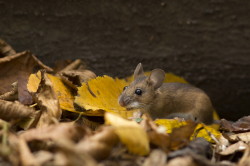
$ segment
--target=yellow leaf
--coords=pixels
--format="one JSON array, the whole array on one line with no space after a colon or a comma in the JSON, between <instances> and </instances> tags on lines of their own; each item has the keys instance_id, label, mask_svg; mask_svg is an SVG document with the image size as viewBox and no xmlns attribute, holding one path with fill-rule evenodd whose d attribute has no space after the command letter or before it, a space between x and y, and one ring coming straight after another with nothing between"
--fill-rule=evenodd
<instances>
[{"instance_id":1,"label":"yellow leaf","mask_svg":"<svg viewBox=\"0 0 250 166\"><path fill-rule=\"evenodd\" d=\"M32 93L37 92L37 90L41 80L41 72L39 71L35 74L31 74L29 77L28 83L27 86L28 91Z\"/></svg>"},{"instance_id":2,"label":"yellow leaf","mask_svg":"<svg viewBox=\"0 0 250 166\"><path fill-rule=\"evenodd\" d=\"M214 141L211 137L210 134L211 134L216 138L218 139L221 135L221 133L217 130L218 128L217 126L213 125L208 126L201 123L199 123L196 128L193 135L192 134L191 139L193 139L197 137L201 137L212 143L214 143ZM180 121L176 119L158 119L154 121L157 124L165 127L166 129L166 133L171 133L174 128L177 128L183 126L187 124L188 123L184 121Z\"/></svg>"},{"instance_id":3,"label":"yellow leaf","mask_svg":"<svg viewBox=\"0 0 250 166\"><path fill-rule=\"evenodd\" d=\"M61 78L54 76L50 74L46 74L51 82L54 90L55 91L60 104L60 108L66 110L74 112L76 112L73 105L74 99L74 97L71 92L64 84L61 79ZM40 71L35 74L31 74L28 81L27 88L29 92L34 93L36 92L40 83L41 79L41 73Z\"/></svg>"},{"instance_id":4,"label":"yellow leaf","mask_svg":"<svg viewBox=\"0 0 250 166\"><path fill-rule=\"evenodd\" d=\"M180 83L188 83L186 80L181 77L177 76L172 73L167 73L165 74L165 78L164 82L167 83L179 82ZM134 78L133 79L133 75L131 76L130 76L126 78L127 82L132 82ZM145 72L143 73L147 76L149 76L151 72Z\"/></svg>"},{"instance_id":5,"label":"yellow leaf","mask_svg":"<svg viewBox=\"0 0 250 166\"><path fill-rule=\"evenodd\" d=\"M96 78L91 80L87 83L83 83L81 87L78 88L78 96L75 97L75 103L79 106L87 110L97 111L99 110L103 110L109 112L118 114L126 118L131 117L133 113L133 111L128 111L123 107L120 106L118 102L118 98L121 93L123 89L123 87L127 85L126 81L121 79L116 78L114 79L111 77L104 75L106 76L100 77L100 76Z\"/></svg>"},{"instance_id":6,"label":"yellow leaf","mask_svg":"<svg viewBox=\"0 0 250 166\"><path fill-rule=\"evenodd\" d=\"M129 151L130 152L134 154L141 155L146 155L148 154L150 150L149 145L149 140L147 135L143 128L138 124L136 122L127 120L120 117L114 114L110 113L106 113L105 116L105 123L108 124L112 125L115 129L115 133L117 134L121 141L123 143L126 145Z\"/></svg>"}]
</instances>

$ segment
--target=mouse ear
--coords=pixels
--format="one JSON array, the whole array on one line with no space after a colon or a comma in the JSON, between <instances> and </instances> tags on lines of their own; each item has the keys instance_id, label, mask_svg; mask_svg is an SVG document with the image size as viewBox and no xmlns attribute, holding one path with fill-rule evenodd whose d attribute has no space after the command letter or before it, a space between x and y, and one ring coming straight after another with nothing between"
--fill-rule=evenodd
<instances>
[{"instance_id":1,"label":"mouse ear","mask_svg":"<svg viewBox=\"0 0 250 166\"><path fill-rule=\"evenodd\" d=\"M148 78L148 83L152 85L154 88L155 89L159 88L163 83L163 82L165 78L165 72L163 70L159 69L154 69L151 73L149 77Z\"/></svg>"},{"instance_id":2,"label":"mouse ear","mask_svg":"<svg viewBox=\"0 0 250 166\"><path fill-rule=\"evenodd\" d=\"M139 77L144 76L144 73L143 68L141 63L139 63L136 68L134 72L134 80L138 78Z\"/></svg>"}]
</instances>

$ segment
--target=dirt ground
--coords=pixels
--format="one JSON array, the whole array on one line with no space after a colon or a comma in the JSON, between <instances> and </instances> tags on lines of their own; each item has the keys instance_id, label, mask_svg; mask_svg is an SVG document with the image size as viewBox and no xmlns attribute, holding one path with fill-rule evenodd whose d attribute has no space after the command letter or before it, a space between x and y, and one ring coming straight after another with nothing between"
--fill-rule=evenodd
<instances>
[{"instance_id":1,"label":"dirt ground","mask_svg":"<svg viewBox=\"0 0 250 166\"><path fill-rule=\"evenodd\" d=\"M145 69L150 70L156 68L160 68L183 77L193 84L205 90L211 98L221 117L233 120L249 114L250 100L250 49L249 45L250 35L250 24L249 19L250 1L226 0L182 0L176 1L166 0L156 1L152 0L144 1L135 1L131 0L123 1L112 0L108 1L78 1L74 0L36 1L29 0L25 1L8 1L0 0L0 37L14 47L18 52L28 49L34 53L46 64L51 65L60 60L83 58L91 69L99 75L105 74L120 77L131 75L135 67L139 62L143 63Z\"/></svg>"}]
</instances>

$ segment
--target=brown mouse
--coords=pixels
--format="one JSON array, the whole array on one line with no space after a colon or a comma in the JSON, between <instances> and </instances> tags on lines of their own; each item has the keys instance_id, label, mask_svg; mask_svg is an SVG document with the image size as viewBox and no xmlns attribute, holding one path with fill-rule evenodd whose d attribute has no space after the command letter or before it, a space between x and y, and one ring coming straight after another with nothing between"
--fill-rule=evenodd
<instances>
[{"instance_id":1,"label":"brown mouse","mask_svg":"<svg viewBox=\"0 0 250 166\"><path fill-rule=\"evenodd\" d=\"M210 100L210 99L204 91L189 84L181 83L163 83L165 76L165 72L160 69L154 69L148 77L144 75L143 69L141 63L139 63L136 68L134 72L134 80L129 86L125 87L123 91L118 100L120 105L127 108L128 110L133 109L139 109L141 113L148 113L153 119L162 118L172 118L176 117L193 120L207 124L211 124L213 121L213 111L214 109Z\"/></svg>"}]
</instances>

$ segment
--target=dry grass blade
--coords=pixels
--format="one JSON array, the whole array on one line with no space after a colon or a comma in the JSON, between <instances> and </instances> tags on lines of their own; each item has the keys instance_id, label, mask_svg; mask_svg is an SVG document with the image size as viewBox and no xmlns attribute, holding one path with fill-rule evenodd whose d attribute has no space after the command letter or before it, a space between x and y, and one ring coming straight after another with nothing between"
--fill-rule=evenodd
<instances>
[{"instance_id":1,"label":"dry grass blade","mask_svg":"<svg viewBox=\"0 0 250 166\"><path fill-rule=\"evenodd\" d=\"M1 100L0 101L0 118L5 120L18 119L26 118L31 117L35 115L35 111L34 109L24 105L18 102L12 102Z\"/></svg>"},{"instance_id":2,"label":"dry grass blade","mask_svg":"<svg viewBox=\"0 0 250 166\"><path fill-rule=\"evenodd\" d=\"M16 54L16 51L8 44L4 41L5 40L0 39L0 57L2 57Z\"/></svg>"}]
</instances>

